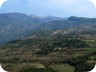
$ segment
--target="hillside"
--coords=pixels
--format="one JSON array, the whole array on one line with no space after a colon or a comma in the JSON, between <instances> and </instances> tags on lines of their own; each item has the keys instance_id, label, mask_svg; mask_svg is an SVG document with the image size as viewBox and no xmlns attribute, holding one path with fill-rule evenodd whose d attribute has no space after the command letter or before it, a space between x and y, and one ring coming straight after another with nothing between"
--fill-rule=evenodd
<instances>
[{"instance_id":1,"label":"hillside","mask_svg":"<svg viewBox=\"0 0 96 72\"><path fill-rule=\"evenodd\" d=\"M0 46L0 63L2 63L2 67L6 70L12 72L55 72L85 72L90 70L94 67L95 63L96 51L96 20L95 18L91 18L73 17L73 16L66 19L64 17L64 19L52 17L44 17L32 16L24 14L18 13L9 13L5 14L0 14L0 44L4 44Z\"/></svg>"},{"instance_id":2,"label":"hillside","mask_svg":"<svg viewBox=\"0 0 96 72\"><path fill-rule=\"evenodd\" d=\"M47 32L48 33L52 35L59 33L67 34L70 33L88 33L86 34L90 33L94 34L95 33L96 35L96 19L94 18L90 18L74 17L74 16L67 18L62 18L49 16L45 17L41 17L33 15L28 15L20 13L8 13L4 14L0 14L0 44L4 44L8 42L13 40L20 39L22 37L24 37L28 35L32 35L31 34L36 32L37 33L39 31L45 31L43 32L47 31L46 36L47 34L48 36Z\"/></svg>"},{"instance_id":3,"label":"hillside","mask_svg":"<svg viewBox=\"0 0 96 72\"><path fill-rule=\"evenodd\" d=\"M12 41L8 43L7 44L0 47L0 62L2 63L2 67L6 70L12 72L41 72L39 71L44 72L65 72L63 71L70 72L79 72L77 71L83 72L83 71L85 72L90 70L94 67L95 63L94 57L96 56L96 48L95 50L96 45L95 45L96 43L95 38L96 40L96 35L94 35L94 36L90 34L91 35L84 34L80 35L74 34L70 34L62 35L62 33L57 35L49 36L45 37L46 33L46 31L44 35L44 30L43 32L39 32L35 34L39 36L35 36L31 35L19 40ZM50 35L49 33L48 35Z\"/></svg>"},{"instance_id":4,"label":"hillside","mask_svg":"<svg viewBox=\"0 0 96 72\"><path fill-rule=\"evenodd\" d=\"M25 14L17 13L10 13L6 14L0 14L0 44L8 42L8 41L16 39L26 35L30 34L36 26L40 24L41 22L37 20L32 18L29 16Z\"/></svg>"},{"instance_id":5,"label":"hillside","mask_svg":"<svg viewBox=\"0 0 96 72\"><path fill-rule=\"evenodd\" d=\"M96 27L96 19L95 18L94 19L93 18L81 18L81 17L74 17L74 16L70 17L67 20L55 20L55 21L48 22L46 24L43 24L41 25L41 28L44 28L44 29L68 29L69 28L70 29L70 28L81 28L81 31L82 29L87 29L88 28L90 29L90 28L94 28L94 25ZM79 30L80 30L80 29Z\"/></svg>"}]
</instances>

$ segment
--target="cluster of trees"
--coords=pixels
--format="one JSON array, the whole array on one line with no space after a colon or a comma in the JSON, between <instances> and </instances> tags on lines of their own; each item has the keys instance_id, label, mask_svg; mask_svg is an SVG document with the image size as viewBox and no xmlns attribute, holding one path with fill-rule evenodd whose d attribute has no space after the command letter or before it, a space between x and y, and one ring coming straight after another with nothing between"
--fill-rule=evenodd
<instances>
[{"instance_id":1,"label":"cluster of trees","mask_svg":"<svg viewBox=\"0 0 96 72\"><path fill-rule=\"evenodd\" d=\"M0 59L0 62L3 63L19 63L19 58L15 57L8 59Z\"/></svg>"},{"instance_id":2,"label":"cluster of trees","mask_svg":"<svg viewBox=\"0 0 96 72\"><path fill-rule=\"evenodd\" d=\"M48 53L53 51L55 47L56 49L57 47L60 48L58 47L63 48L83 48L87 46L88 46L84 40L83 42L83 39L77 36L73 35L69 35L61 36L63 35L59 35L57 36L46 38L38 38L23 40L18 40L10 42L7 46L10 48L19 48L23 46L27 47L25 48L30 48L31 46L31 49L34 45L41 49L41 53L40 51L39 53L49 54ZM10 44L11 42L11 46Z\"/></svg>"},{"instance_id":3,"label":"cluster of trees","mask_svg":"<svg viewBox=\"0 0 96 72\"><path fill-rule=\"evenodd\" d=\"M39 53L47 54L51 52L56 48L63 48L61 49L66 48L83 48L88 46L85 41L84 42L81 38L74 36L76 37L72 36L67 37L61 36L59 37L51 38L47 40L40 42L40 45L39 45L41 49L41 53L40 51Z\"/></svg>"},{"instance_id":4,"label":"cluster of trees","mask_svg":"<svg viewBox=\"0 0 96 72\"><path fill-rule=\"evenodd\" d=\"M70 48L68 49L73 48L83 48L88 46L84 40L82 40L84 39L77 36L71 35L73 36L67 35L69 36L57 36L44 39L43 37L43 39L41 38L32 39L22 40L17 40L9 43L12 43L10 44L9 44L8 48L15 47L19 49L21 46L21 49L24 45L26 49L27 48L33 48L34 44L35 46L36 44L37 48L40 48L40 51L37 52L37 54L44 55L54 51L56 48L63 48L61 49L66 48ZM49 64L60 64L67 63L75 67L75 72L79 72L88 71L92 69L93 67L94 66L90 66L87 62L88 58L91 56L96 55L96 52L92 53L92 55L87 55L76 57L71 57L67 59L67 56L66 59L65 58L64 60L62 55L60 59L60 57L56 57L59 59L48 60L50 59L46 60L41 60L43 61L37 60L26 60L26 59L22 61L22 59L21 61L18 57L14 57L9 59L5 58L7 59L0 59L0 62L5 63L17 63L18 60L18 64L20 62L39 62L45 65L46 66ZM46 67L47 68L41 68L43 69L39 68L40 69L36 68L30 68L24 69L21 71L19 72L57 72L51 69Z\"/></svg>"},{"instance_id":5,"label":"cluster of trees","mask_svg":"<svg viewBox=\"0 0 96 72\"><path fill-rule=\"evenodd\" d=\"M84 55L86 56L81 56L74 58L72 58L66 61L67 63L75 67L75 72L79 72L88 71L92 70L94 67L87 63L88 57L90 57L90 55Z\"/></svg>"}]
</instances>

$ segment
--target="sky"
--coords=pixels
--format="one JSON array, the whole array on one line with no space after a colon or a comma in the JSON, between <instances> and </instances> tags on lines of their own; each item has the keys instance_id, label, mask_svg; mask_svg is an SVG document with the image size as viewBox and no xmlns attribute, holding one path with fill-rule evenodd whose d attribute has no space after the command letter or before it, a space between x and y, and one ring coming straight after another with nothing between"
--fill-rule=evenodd
<instances>
[{"instance_id":1,"label":"sky","mask_svg":"<svg viewBox=\"0 0 96 72\"><path fill-rule=\"evenodd\" d=\"M95 17L96 19L96 7L93 3L88 0L8 0L4 3L3 4L0 9L0 13L4 13L17 12L21 13L32 14L40 16L46 16L50 15L51 16L66 17L72 16L87 17Z\"/></svg>"}]
</instances>

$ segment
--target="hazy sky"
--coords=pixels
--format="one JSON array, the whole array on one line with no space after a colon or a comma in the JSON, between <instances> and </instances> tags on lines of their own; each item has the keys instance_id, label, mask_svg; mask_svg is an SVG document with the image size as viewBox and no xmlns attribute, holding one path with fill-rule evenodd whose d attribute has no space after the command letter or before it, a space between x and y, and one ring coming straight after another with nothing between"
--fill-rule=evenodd
<instances>
[{"instance_id":1,"label":"hazy sky","mask_svg":"<svg viewBox=\"0 0 96 72\"><path fill-rule=\"evenodd\" d=\"M96 7L88 0L7 0L2 6L0 9L0 13L6 13L13 12L17 12L29 14L33 14L41 16L45 16L49 15L63 17L75 16L86 17L96 17Z\"/></svg>"}]
</instances>

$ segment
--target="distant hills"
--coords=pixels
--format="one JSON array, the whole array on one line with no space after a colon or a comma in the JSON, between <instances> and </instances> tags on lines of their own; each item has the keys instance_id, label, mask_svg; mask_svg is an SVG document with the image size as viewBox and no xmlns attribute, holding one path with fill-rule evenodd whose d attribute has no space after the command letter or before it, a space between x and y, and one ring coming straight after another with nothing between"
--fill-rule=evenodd
<instances>
[{"instance_id":1,"label":"distant hills","mask_svg":"<svg viewBox=\"0 0 96 72\"><path fill-rule=\"evenodd\" d=\"M28 34L33 31L32 30L32 29L41 23L41 22L36 19L32 18L29 16L25 14L17 13L8 13L6 14L0 14L0 43L4 43L14 39L16 39Z\"/></svg>"},{"instance_id":2,"label":"distant hills","mask_svg":"<svg viewBox=\"0 0 96 72\"><path fill-rule=\"evenodd\" d=\"M0 14L0 44L3 44L13 40L18 39L27 35L29 35L36 32L41 30L43 31L48 30L46 31L50 30L54 32L54 31L63 30L67 32L67 33L70 32L81 32L86 31L90 32L91 31L95 32L96 31L95 27L96 29L96 19L94 18L90 18L76 17L72 16L68 18L62 18L50 16L45 17L41 17L33 15L28 15L20 13L6 13L4 14Z\"/></svg>"},{"instance_id":3,"label":"distant hills","mask_svg":"<svg viewBox=\"0 0 96 72\"><path fill-rule=\"evenodd\" d=\"M41 27L53 29L60 29L69 28L76 27L80 27L85 28L83 27L87 28L91 26L95 26L96 24L96 19L94 18L88 18L76 17L72 16L72 17L67 18L69 19L63 20L57 20L49 22L47 22L47 23L42 25Z\"/></svg>"},{"instance_id":4,"label":"distant hills","mask_svg":"<svg viewBox=\"0 0 96 72\"><path fill-rule=\"evenodd\" d=\"M47 22L57 20L66 20L68 18L62 18L54 16L50 16L42 17L34 15L30 15L31 17L38 20L42 22Z\"/></svg>"}]
</instances>

